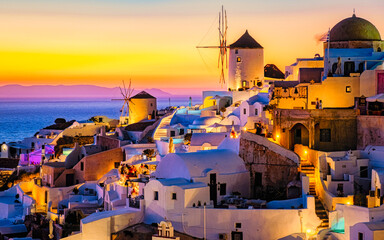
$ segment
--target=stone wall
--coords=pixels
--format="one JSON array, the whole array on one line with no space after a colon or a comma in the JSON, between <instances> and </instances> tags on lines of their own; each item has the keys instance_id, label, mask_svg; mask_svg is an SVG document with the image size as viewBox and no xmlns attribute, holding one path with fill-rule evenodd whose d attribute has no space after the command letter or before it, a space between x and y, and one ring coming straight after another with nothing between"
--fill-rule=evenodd
<instances>
[{"instance_id":1,"label":"stone wall","mask_svg":"<svg viewBox=\"0 0 384 240\"><path fill-rule=\"evenodd\" d=\"M382 146L384 145L384 116L375 116L365 115L361 115L357 117L357 149L363 149L367 146L369 145Z\"/></svg>"},{"instance_id":2,"label":"stone wall","mask_svg":"<svg viewBox=\"0 0 384 240\"><path fill-rule=\"evenodd\" d=\"M115 168L115 163L120 163L123 159L123 153L121 148L118 148L110 150L91 155L85 157L77 164L72 168L76 170L75 179L78 179L80 183L82 180L87 181L96 181L100 179L100 178L111 170ZM81 164L83 161L83 172L81 169Z\"/></svg>"},{"instance_id":3,"label":"stone wall","mask_svg":"<svg viewBox=\"0 0 384 240\"><path fill-rule=\"evenodd\" d=\"M346 151L352 149L356 149L357 141L357 111L353 109L317 109L309 110L287 109L276 109L274 112L274 138L279 141L282 146L293 150L295 144L299 144L308 145L309 148L322 151ZM302 126L309 134L309 142L298 142L295 138L295 130L298 126ZM324 130L329 131L329 138L325 140L320 138L321 132Z\"/></svg>"},{"instance_id":4,"label":"stone wall","mask_svg":"<svg viewBox=\"0 0 384 240\"><path fill-rule=\"evenodd\" d=\"M121 147L120 146L120 140L106 136L101 136L99 135L95 138L97 138L96 142L98 143L96 144L102 146L102 149L105 150L113 149Z\"/></svg>"},{"instance_id":5,"label":"stone wall","mask_svg":"<svg viewBox=\"0 0 384 240\"><path fill-rule=\"evenodd\" d=\"M282 147L274 143L263 137L247 132L243 132L240 141L240 148L239 155L244 161L248 170L250 171L250 176L251 196L254 198L260 198L269 200L286 198L287 187L288 183L296 179L297 177L300 160L299 156L293 152Z\"/></svg>"}]
</instances>

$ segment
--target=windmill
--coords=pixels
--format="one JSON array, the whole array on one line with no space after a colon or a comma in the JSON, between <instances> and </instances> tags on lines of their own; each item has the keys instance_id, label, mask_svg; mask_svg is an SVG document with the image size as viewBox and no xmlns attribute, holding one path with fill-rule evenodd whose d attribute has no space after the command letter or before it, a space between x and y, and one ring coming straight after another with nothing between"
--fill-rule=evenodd
<instances>
[{"instance_id":1,"label":"windmill","mask_svg":"<svg viewBox=\"0 0 384 240\"><path fill-rule=\"evenodd\" d=\"M227 28L228 30L227 22L227 18L226 11L222 5L222 9L220 13L219 11L219 24L218 28L219 32L219 46L197 46L197 48L219 48L218 66L220 74L220 79L219 81L222 86L225 82L225 71L228 67L227 42Z\"/></svg>"},{"instance_id":2,"label":"windmill","mask_svg":"<svg viewBox=\"0 0 384 240\"><path fill-rule=\"evenodd\" d=\"M121 93L123 97L122 99L112 99L115 100L124 100L122 108L120 110L121 113L120 118L120 123L121 125L125 125L128 124L128 117L130 113L131 115L131 108L128 106L131 104L135 105L134 104L131 100L131 97L134 91L131 84L131 79L129 82L128 88L126 88L125 82L123 79L123 88L119 87Z\"/></svg>"}]
</instances>

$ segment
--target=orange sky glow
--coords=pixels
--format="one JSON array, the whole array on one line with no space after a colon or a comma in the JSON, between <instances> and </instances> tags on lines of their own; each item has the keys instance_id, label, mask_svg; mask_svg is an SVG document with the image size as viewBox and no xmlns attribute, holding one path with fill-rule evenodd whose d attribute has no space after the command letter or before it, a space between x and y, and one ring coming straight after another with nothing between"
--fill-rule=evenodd
<instances>
[{"instance_id":1,"label":"orange sky glow","mask_svg":"<svg viewBox=\"0 0 384 240\"><path fill-rule=\"evenodd\" d=\"M196 88L219 88L219 73L217 69L218 50L196 49L196 45L213 45L218 43L217 20L221 4L226 7L228 18L228 42L232 43L240 37L246 29L264 48L265 63L275 63L284 73L284 66L292 64L298 57L312 57L317 53L322 54L322 44L316 41L315 36L325 32L339 21L352 15L353 7L357 15L370 21L384 34L384 0L357 1L353 0L332 1L326 0L321 2L304 0L286 1L282 0L264 1L241 0L237 1L178 1L166 0L126 1L78 0L58 1L36 0L32 1L20 0L5 0L0 9L0 85L15 84L28 85L45 84L58 85L89 84L108 87L115 87L121 85L121 79L132 79L135 88L155 87L165 89Z\"/></svg>"}]
</instances>

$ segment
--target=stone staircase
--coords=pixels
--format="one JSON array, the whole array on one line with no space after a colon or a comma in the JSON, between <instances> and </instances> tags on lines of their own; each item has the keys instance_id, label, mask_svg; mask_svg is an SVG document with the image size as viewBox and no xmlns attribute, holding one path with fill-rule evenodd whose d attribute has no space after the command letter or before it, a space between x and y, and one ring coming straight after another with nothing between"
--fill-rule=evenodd
<instances>
[{"instance_id":1,"label":"stone staircase","mask_svg":"<svg viewBox=\"0 0 384 240\"><path fill-rule=\"evenodd\" d=\"M301 162L301 172L305 174L309 177L309 194L315 197L315 199L316 215L321 219L322 223L318 226L318 230L320 230L325 229L329 227L329 221L328 214L325 209L323 205L317 195L315 187L316 187L315 170L315 168L310 162L303 160Z\"/></svg>"},{"instance_id":2,"label":"stone staircase","mask_svg":"<svg viewBox=\"0 0 384 240\"><path fill-rule=\"evenodd\" d=\"M176 109L173 113L167 116L164 116L161 120L159 124L155 130L153 134L153 138L156 142L156 140L160 140L163 137L167 137L167 129L161 129L164 127L168 125L170 125L170 123L172 119L176 112Z\"/></svg>"}]
</instances>

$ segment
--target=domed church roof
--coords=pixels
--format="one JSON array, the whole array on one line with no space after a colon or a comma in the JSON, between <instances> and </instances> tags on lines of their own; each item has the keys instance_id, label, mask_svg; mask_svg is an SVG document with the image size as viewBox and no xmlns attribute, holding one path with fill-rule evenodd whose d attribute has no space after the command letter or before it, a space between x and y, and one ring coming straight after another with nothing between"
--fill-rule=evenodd
<instances>
[{"instance_id":1,"label":"domed church roof","mask_svg":"<svg viewBox=\"0 0 384 240\"><path fill-rule=\"evenodd\" d=\"M381 41L380 33L374 25L368 21L362 18L357 17L354 13L353 16L345 19L336 24L331 30L330 35L330 42L345 41Z\"/></svg>"},{"instance_id":2,"label":"domed church roof","mask_svg":"<svg viewBox=\"0 0 384 240\"><path fill-rule=\"evenodd\" d=\"M246 32L235 42L230 45L230 48L262 48L260 49L264 48L251 36L250 35L246 29Z\"/></svg>"}]
</instances>

